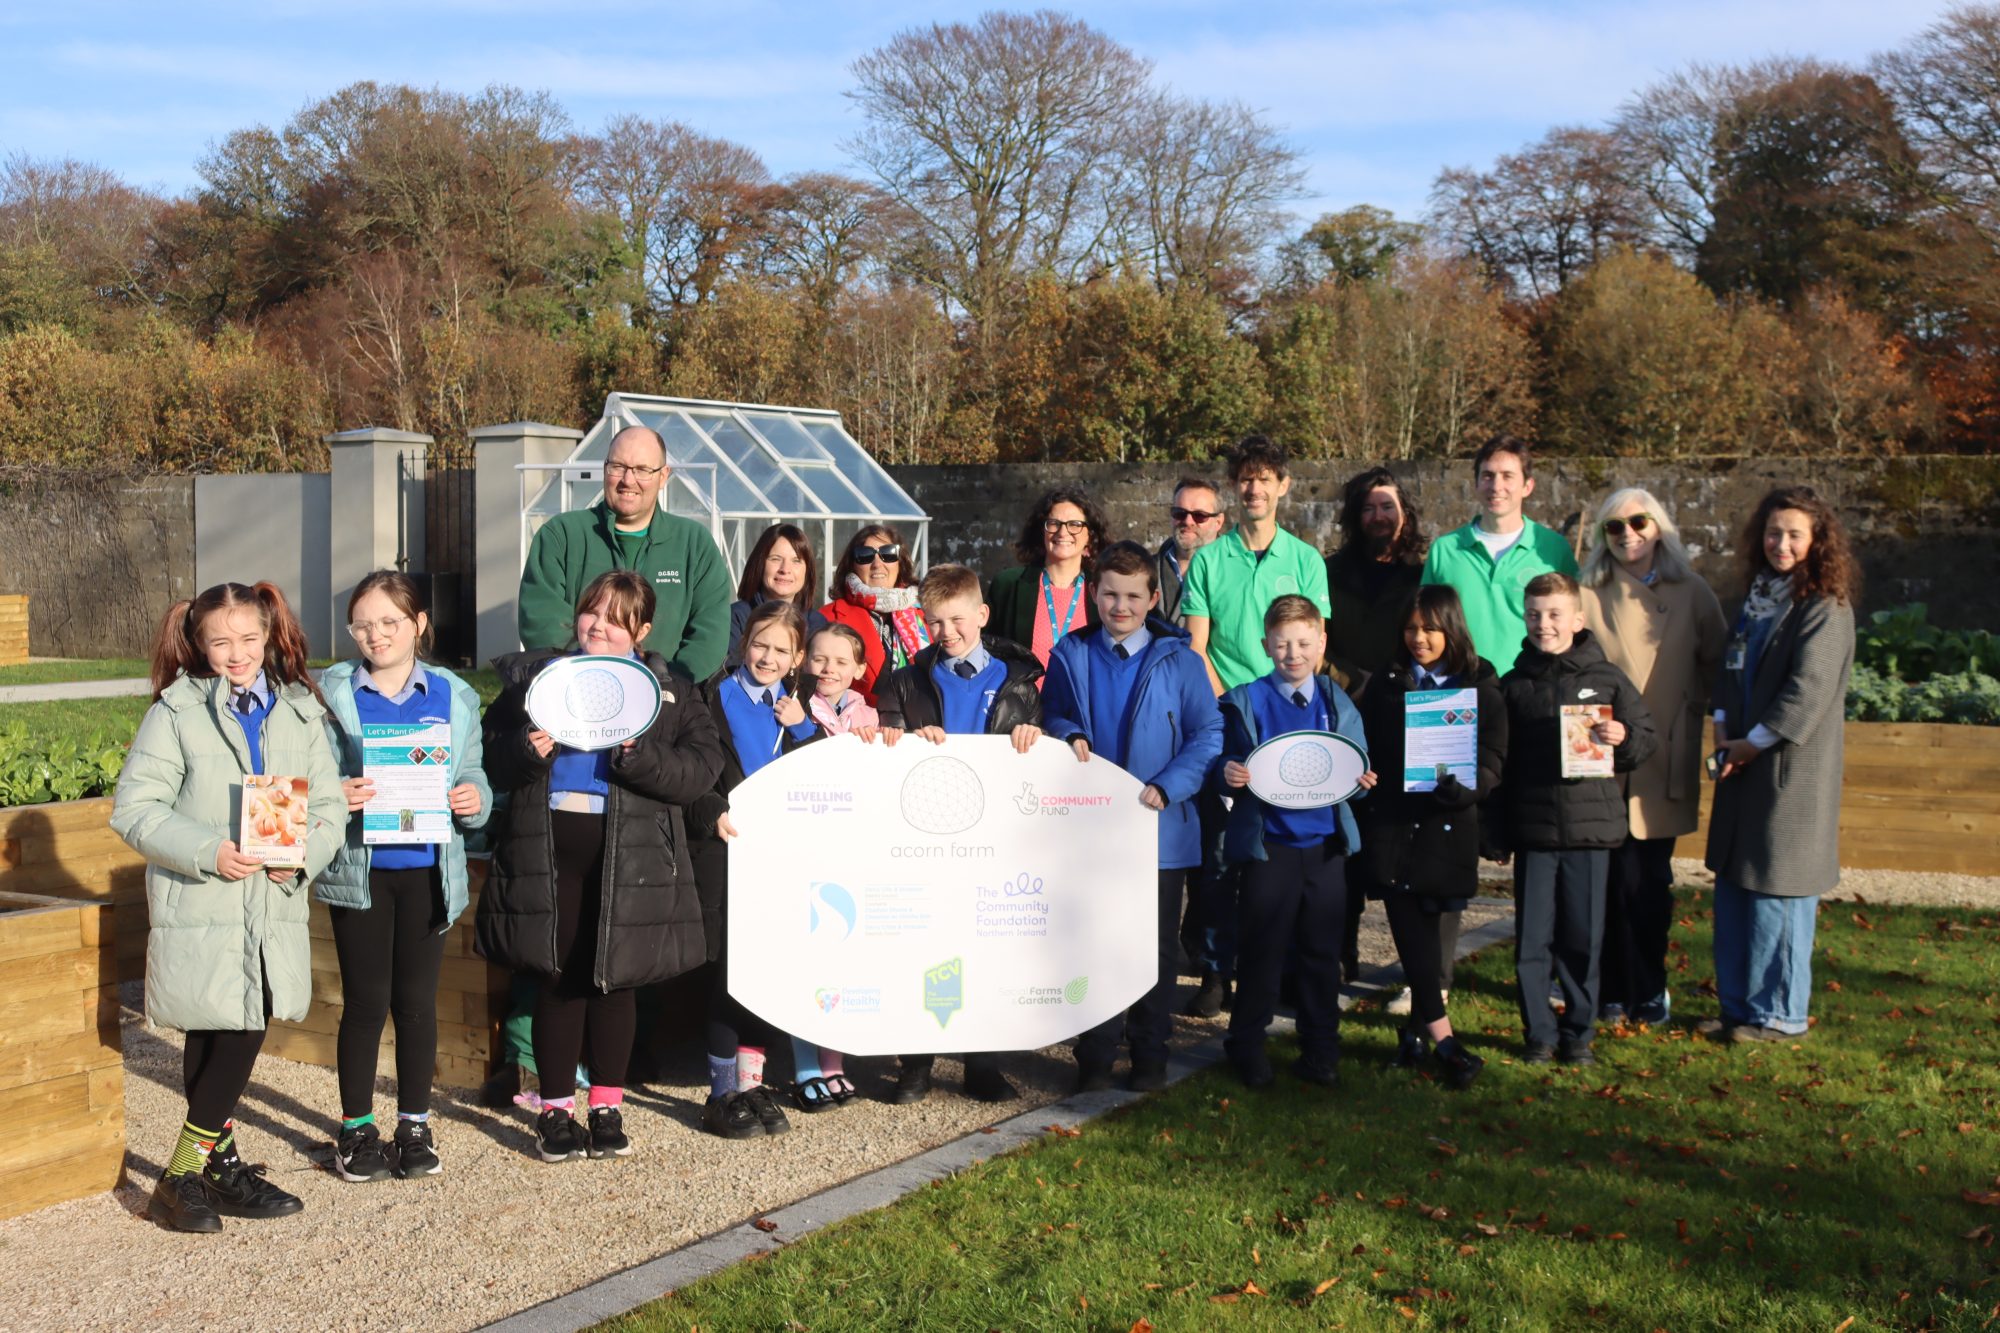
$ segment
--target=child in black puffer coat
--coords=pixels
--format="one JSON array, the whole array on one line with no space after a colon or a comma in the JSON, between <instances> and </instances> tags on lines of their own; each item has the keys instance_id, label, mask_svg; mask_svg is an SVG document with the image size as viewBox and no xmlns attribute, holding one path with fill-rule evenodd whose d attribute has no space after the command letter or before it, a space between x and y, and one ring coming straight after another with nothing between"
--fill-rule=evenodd
<instances>
[{"instance_id":1,"label":"child in black puffer coat","mask_svg":"<svg viewBox=\"0 0 2000 1333\"><path fill-rule=\"evenodd\" d=\"M1653 723L1638 688L1615 666L1583 625L1580 588L1570 576L1553 572L1530 581L1525 591L1528 634L1516 665L1500 682L1509 722L1509 740L1500 796L1502 841L1515 855L1517 978L1528 1062L1591 1064L1609 853L1628 833L1624 784L1615 777L1562 777L1565 746L1610 746L1615 773L1631 772L1658 748ZM1589 727L1588 736L1569 734L1564 708L1571 705L1609 705L1612 718ZM1559 1022L1548 1000L1551 970L1562 988L1565 1010Z\"/></svg>"}]
</instances>

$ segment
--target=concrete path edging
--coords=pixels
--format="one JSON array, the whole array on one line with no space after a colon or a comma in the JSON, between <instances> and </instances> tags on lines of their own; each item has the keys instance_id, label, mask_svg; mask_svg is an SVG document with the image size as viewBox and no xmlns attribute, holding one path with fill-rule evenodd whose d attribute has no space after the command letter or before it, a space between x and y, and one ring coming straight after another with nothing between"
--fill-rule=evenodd
<instances>
[{"instance_id":1,"label":"concrete path edging","mask_svg":"<svg viewBox=\"0 0 2000 1333\"><path fill-rule=\"evenodd\" d=\"M1147 1095L1124 1090L1076 1095L1029 1111L692 1242L666 1254L484 1326L485 1333L574 1333L618 1316L755 1255L771 1253L832 1224L886 1206L938 1180L1041 1138L1054 1125L1068 1130ZM1172 1085L1225 1059L1220 1035L1176 1054L1169 1062L1168 1081ZM1513 938L1512 915L1465 932L1459 940L1457 958ZM1402 983L1399 964L1377 968L1342 996L1342 1007ZM1282 1017L1272 1024L1275 1031L1291 1031L1293 1021Z\"/></svg>"},{"instance_id":2,"label":"concrete path edging","mask_svg":"<svg viewBox=\"0 0 2000 1333\"><path fill-rule=\"evenodd\" d=\"M138 696L149 695L152 689L151 680L143 678L120 679L7 686L0 686L0 704Z\"/></svg>"}]
</instances>

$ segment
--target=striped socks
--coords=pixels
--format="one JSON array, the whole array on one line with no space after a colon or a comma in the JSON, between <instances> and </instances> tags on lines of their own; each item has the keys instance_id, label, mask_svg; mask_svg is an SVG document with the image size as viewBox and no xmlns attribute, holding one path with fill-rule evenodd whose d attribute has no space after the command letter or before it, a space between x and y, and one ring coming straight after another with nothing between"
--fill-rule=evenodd
<instances>
[{"instance_id":1,"label":"striped socks","mask_svg":"<svg viewBox=\"0 0 2000 1333\"><path fill-rule=\"evenodd\" d=\"M197 1172L203 1169L229 1127L222 1131L207 1130L185 1121L164 1175L170 1178Z\"/></svg>"}]
</instances>

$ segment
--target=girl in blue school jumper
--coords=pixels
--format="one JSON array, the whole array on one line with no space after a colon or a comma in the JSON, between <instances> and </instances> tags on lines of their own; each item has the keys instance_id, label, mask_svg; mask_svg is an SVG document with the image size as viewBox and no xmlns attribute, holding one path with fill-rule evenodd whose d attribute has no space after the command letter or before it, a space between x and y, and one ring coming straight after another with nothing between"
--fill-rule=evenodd
<instances>
[{"instance_id":1,"label":"girl in blue school jumper","mask_svg":"<svg viewBox=\"0 0 2000 1333\"><path fill-rule=\"evenodd\" d=\"M1221 701L1225 727L1220 786L1235 798L1224 833L1224 860L1245 866L1238 902L1238 973L1236 1001L1225 1046L1237 1074L1252 1088L1269 1085L1274 1079L1265 1051L1266 1031L1274 1012L1286 954L1297 945L1299 1057L1292 1070L1302 1081L1330 1088L1338 1085L1341 956L1346 914L1345 859L1361 847L1356 820L1345 802L1310 810L1274 809L1249 791L1245 760L1264 740L1295 731L1331 731L1366 746L1362 719L1344 691L1320 670L1326 647L1324 621L1315 605L1303 596L1287 595L1276 598L1265 615L1265 647L1274 664L1274 672L1229 691ZM1360 778L1363 789L1375 785L1371 770Z\"/></svg>"},{"instance_id":2,"label":"girl in blue school jumper","mask_svg":"<svg viewBox=\"0 0 2000 1333\"><path fill-rule=\"evenodd\" d=\"M330 728L349 814L345 843L315 886L315 897L329 906L344 999L336 1046L342 1124L335 1143L335 1173L353 1183L434 1175L442 1169L428 1118L438 1036L437 993L447 931L467 906L469 895L465 834L487 823L493 796L483 771L480 702L472 687L448 670L422 661L432 644L432 629L415 579L399 571L381 570L364 577L350 598L347 623L362 660L337 662L322 674L321 685L336 725ZM449 827L445 842L365 844L362 811L375 789L363 773L363 726L371 724L438 725L450 726ZM374 1121L374 1088L382 1029L394 1015L398 1118L388 1149Z\"/></svg>"},{"instance_id":3,"label":"girl in blue school jumper","mask_svg":"<svg viewBox=\"0 0 2000 1333\"><path fill-rule=\"evenodd\" d=\"M693 851L713 972L706 1031L711 1089L701 1120L704 1130L730 1140L781 1134L790 1128L786 1115L765 1087L764 1066L771 1029L727 992L727 842L738 835L729 815L728 792L773 760L818 736L818 726L804 706L813 694L810 684L793 689L806 649L806 622L792 601L768 601L751 610L742 635L741 664L708 686L709 704L722 744L724 765L712 791L699 797L690 809ZM799 1103L806 1110L826 1110L853 1097L850 1084L838 1091L820 1072L815 1045L793 1042Z\"/></svg>"}]
</instances>

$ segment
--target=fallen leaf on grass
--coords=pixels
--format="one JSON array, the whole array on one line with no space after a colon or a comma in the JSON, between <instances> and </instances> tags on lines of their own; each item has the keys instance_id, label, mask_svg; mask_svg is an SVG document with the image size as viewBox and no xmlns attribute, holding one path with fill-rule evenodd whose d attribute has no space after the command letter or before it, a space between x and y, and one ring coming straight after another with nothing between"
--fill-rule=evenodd
<instances>
[{"instance_id":1,"label":"fallen leaf on grass","mask_svg":"<svg viewBox=\"0 0 2000 1333\"><path fill-rule=\"evenodd\" d=\"M1858 926L1864 930L1872 932L1876 927L1861 912L1851 913L1851 920Z\"/></svg>"},{"instance_id":2,"label":"fallen leaf on grass","mask_svg":"<svg viewBox=\"0 0 2000 1333\"><path fill-rule=\"evenodd\" d=\"M1477 1247L1468 1243L1459 1245L1457 1252L1460 1257L1469 1257L1477 1253Z\"/></svg>"},{"instance_id":3,"label":"fallen leaf on grass","mask_svg":"<svg viewBox=\"0 0 2000 1333\"><path fill-rule=\"evenodd\" d=\"M2000 1206L2000 1190L1976 1190L1968 1188L1962 1191L1962 1199L1967 1203L1979 1206Z\"/></svg>"},{"instance_id":4,"label":"fallen leaf on grass","mask_svg":"<svg viewBox=\"0 0 2000 1333\"><path fill-rule=\"evenodd\" d=\"M1056 1124L1050 1124L1045 1127L1047 1132L1063 1137L1073 1138L1081 1136L1081 1129Z\"/></svg>"},{"instance_id":5,"label":"fallen leaf on grass","mask_svg":"<svg viewBox=\"0 0 2000 1333\"><path fill-rule=\"evenodd\" d=\"M1340 1282L1341 1278L1337 1276L1321 1281L1314 1289L1312 1295L1317 1296L1322 1295Z\"/></svg>"},{"instance_id":6,"label":"fallen leaf on grass","mask_svg":"<svg viewBox=\"0 0 2000 1333\"><path fill-rule=\"evenodd\" d=\"M1154 1325L1148 1320L1142 1317L1134 1322L1127 1333L1153 1333Z\"/></svg>"},{"instance_id":7,"label":"fallen leaf on grass","mask_svg":"<svg viewBox=\"0 0 2000 1333\"><path fill-rule=\"evenodd\" d=\"M1833 1333L1843 1333L1855 1323L1856 1316L1849 1316L1834 1328Z\"/></svg>"},{"instance_id":8,"label":"fallen leaf on grass","mask_svg":"<svg viewBox=\"0 0 2000 1333\"><path fill-rule=\"evenodd\" d=\"M1479 1222L1475 1224L1475 1229L1481 1234L1487 1237L1497 1237L1500 1233L1498 1227L1489 1223Z\"/></svg>"}]
</instances>

